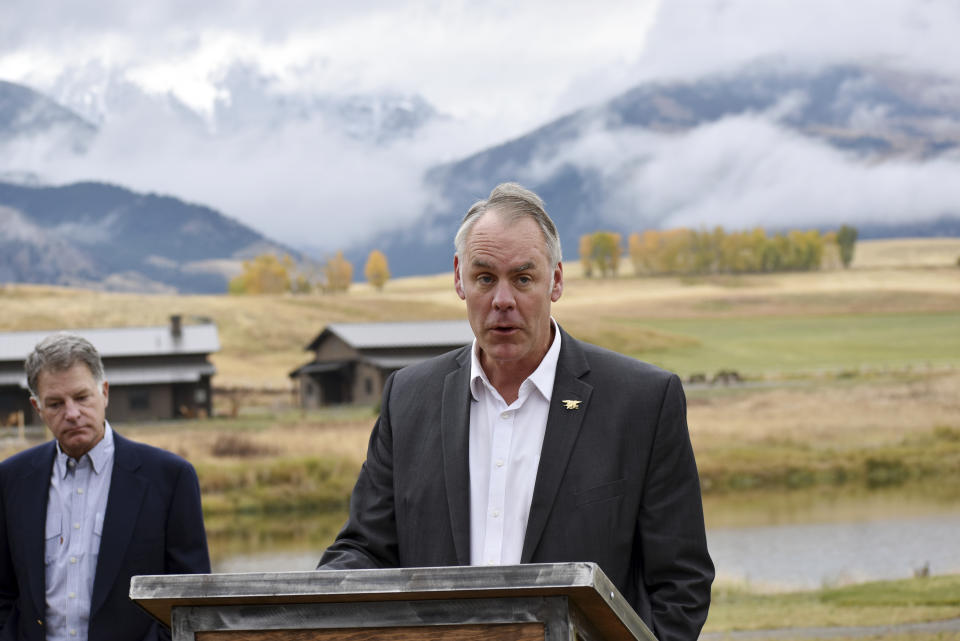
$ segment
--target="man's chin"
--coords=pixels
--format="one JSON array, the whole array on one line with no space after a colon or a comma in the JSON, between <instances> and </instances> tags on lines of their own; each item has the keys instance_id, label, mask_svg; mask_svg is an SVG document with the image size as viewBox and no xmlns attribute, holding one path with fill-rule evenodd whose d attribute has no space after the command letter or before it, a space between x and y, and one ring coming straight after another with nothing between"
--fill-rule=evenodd
<instances>
[{"instance_id":1,"label":"man's chin","mask_svg":"<svg viewBox=\"0 0 960 641\"><path fill-rule=\"evenodd\" d=\"M90 430L82 429L72 431L68 434L62 436L60 440L61 448L68 453L83 450L85 451L89 449L93 436Z\"/></svg>"},{"instance_id":2,"label":"man's chin","mask_svg":"<svg viewBox=\"0 0 960 641\"><path fill-rule=\"evenodd\" d=\"M493 361L500 363L508 363L519 360L523 355L523 351L518 345L508 344L494 344L484 350L486 357Z\"/></svg>"}]
</instances>

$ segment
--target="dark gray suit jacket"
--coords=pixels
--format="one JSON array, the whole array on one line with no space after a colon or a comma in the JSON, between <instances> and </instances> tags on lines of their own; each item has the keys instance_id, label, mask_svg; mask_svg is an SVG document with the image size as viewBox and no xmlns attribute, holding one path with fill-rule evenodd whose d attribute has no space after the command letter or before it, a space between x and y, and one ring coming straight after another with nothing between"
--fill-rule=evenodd
<instances>
[{"instance_id":1,"label":"dark gray suit jacket","mask_svg":"<svg viewBox=\"0 0 960 641\"><path fill-rule=\"evenodd\" d=\"M119 641L170 639L170 633L129 599L129 584L132 575L176 573L210 573L210 566L201 509L200 490L196 474L191 464L169 452L123 438L114 430L114 463L91 601L88 639ZM50 477L56 451L55 441L46 442L0 462L0 640L44 640L45 607L44 533Z\"/></svg>"},{"instance_id":2,"label":"dark gray suit jacket","mask_svg":"<svg viewBox=\"0 0 960 641\"><path fill-rule=\"evenodd\" d=\"M593 561L602 568L661 641L696 639L707 615L714 569L706 545L699 481L686 423L685 399L679 378L664 370L576 340L561 330L562 342L544 440L522 553L521 563ZM470 350L469 346L396 372L386 383L380 416L372 432L367 456L351 498L349 521L320 560L320 569L470 565L470 490L468 448L470 405ZM566 409L563 400L581 400L579 409Z\"/></svg>"}]
</instances>

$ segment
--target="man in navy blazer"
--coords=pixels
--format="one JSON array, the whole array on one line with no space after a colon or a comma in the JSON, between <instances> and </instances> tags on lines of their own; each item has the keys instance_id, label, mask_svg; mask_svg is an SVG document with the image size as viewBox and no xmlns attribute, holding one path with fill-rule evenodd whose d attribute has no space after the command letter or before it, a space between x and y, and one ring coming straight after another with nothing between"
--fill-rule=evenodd
<instances>
[{"instance_id":1,"label":"man in navy blazer","mask_svg":"<svg viewBox=\"0 0 960 641\"><path fill-rule=\"evenodd\" d=\"M686 423L685 399L678 376L645 363L574 339L550 318L550 304L558 300L564 288L558 235L538 196L516 184L503 184L467 212L455 241L454 276L456 293L465 300L475 344L398 371L385 384L380 414L371 436L367 456L352 495L348 522L320 560L319 569L590 561L597 563L661 641L696 640L707 615L714 570L707 549L698 475Z\"/></svg>"},{"instance_id":2,"label":"man in navy blazer","mask_svg":"<svg viewBox=\"0 0 960 641\"><path fill-rule=\"evenodd\" d=\"M135 575L174 573L208 573L210 569L197 476L191 464L171 453L126 439L111 429L105 418L109 390L98 352L89 342L78 336L61 332L41 341L25 363L32 402L55 438L0 462L0 640L82 639L119 641L170 639L170 632L128 599L130 579Z\"/></svg>"}]
</instances>

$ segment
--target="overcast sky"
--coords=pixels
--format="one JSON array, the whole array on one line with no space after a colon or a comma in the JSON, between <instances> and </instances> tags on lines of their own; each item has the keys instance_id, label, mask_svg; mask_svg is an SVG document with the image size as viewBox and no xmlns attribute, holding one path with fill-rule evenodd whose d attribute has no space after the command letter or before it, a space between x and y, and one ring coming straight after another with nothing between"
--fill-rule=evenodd
<instances>
[{"instance_id":1,"label":"overcast sky","mask_svg":"<svg viewBox=\"0 0 960 641\"><path fill-rule=\"evenodd\" d=\"M0 4L0 78L47 91L108 76L128 82L151 95L171 94L203 116L209 116L216 100L229 100L219 82L229 67L241 62L270 78L272 90L333 95L419 94L445 117L407 142L373 147L311 123L267 131L246 131L224 140L198 139L168 114L120 114L106 122L88 157L52 158L37 150L17 149L0 169L30 169L54 181L102 179L147 191L161 191L213 206L279 240L331 248L358 240L370 226L414 220L431 198L418 184L423 169L510 139L571 110L601 101L646 80L696 77L759 59L777 59L790 66L839 61L864 62L960 78L960 2L953 0L628 0L493 2L423 0L350 2L306 0L245 1L3 0ZM682 174L682 156L662 164ZM677 221L709 215L678 210ZM787 186L777 193L803 192L802 185ZM744 162L756 161L748 145ZM724 211L722 201L705 210ZM699 144L712 139L700 131ZM801 150L800 159L818 154Z\"/></svg>"}]
</instances>

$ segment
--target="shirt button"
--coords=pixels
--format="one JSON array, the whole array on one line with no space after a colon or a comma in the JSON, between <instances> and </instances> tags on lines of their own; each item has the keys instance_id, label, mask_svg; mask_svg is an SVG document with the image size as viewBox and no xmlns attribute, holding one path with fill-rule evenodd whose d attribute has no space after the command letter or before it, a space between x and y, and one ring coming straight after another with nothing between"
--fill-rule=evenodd
<instances>
[{"instance_id":1,"label":"shirt button","mask_svg":"<svg viewBox=\"0 0 960 641\"><path fill-rule=\"evenodd\" d=\"M71 636L76 636L77 634L77 633L76 629L69 629L71 630L69 632Z\"/></svg>"},{"instance_id":2,"label":"shirt button","mask_svg":"<svg viewBox=\"0 0 960 641\"><path fill-rule=\"evenodd\" d=\"M76 594L74 592L70 592L68 595L68 597L72 599L75 598Z\"/></svg>"},{"instance_id":3,"label":"shirt button","mask_svg":"<svg viewBox=\"0 0 960 641\"><path fill-rule=\"evenodd\" d=\"M75 564L77 562L77 558L75 556L71 556L70 559L69 558L71 564Z\"/></svg>"},{"instance_id":4,"label":"shirt button","mask_svg":"<svg viewBox=\"0 0 960 641\"><path fill-rule=\"evenodd\" d=\"M73 529L80 529L80 523L74 523L73 527L75 528Z\"/></svg>"},{"instance_id":5,"label":"shirt button","mask_svg":"<svg viewBox=\"0 0 960 641\"><path fill-rule=\"evenodd\" d=\"M500 513L500 511L498 510L493 510L492 515L495 518L499 517Z\"/></svg>"},{"instance_id":6,"label":"shirt button","mask_svg":"<svg viewBox=\"0 0 960 641\"><path fill-rule=\"evenodd\" d=\"M84 492L85 491L81 488L78 488L77 490L77 494L82 495Z\"/></svg>"},{"instance_id":7,"label":"shirt button","mask_svg":"<svg viewBox=\"0 0 960 641\"><path fill-rule=\"evenodd\" d=\"M505 420L510 418L510 414L511 415L509 411L505 411L500 414L500 418Z\"/></svg>"},{"instance_id":8,"label":"shirt button","mask_svg":"<svg viewBox=\"0 0 960 641\"><path fill-rule=\"evenodd\" d=\"M497 563L493 560L488 560L486 564L489 566L497 565L495 564Z\"/></svg>"},{"instance_id":9,"label":"shirt button","mask_svg":"<svg viewBox=\"0 0 960 641\"><path fill-rule=\"evenodd\" d=\"M496 465L499 469L499 467L503 467L504 463L505 462L501 459L499 459L496 461Z\"/></svg>"}]
</instances>

